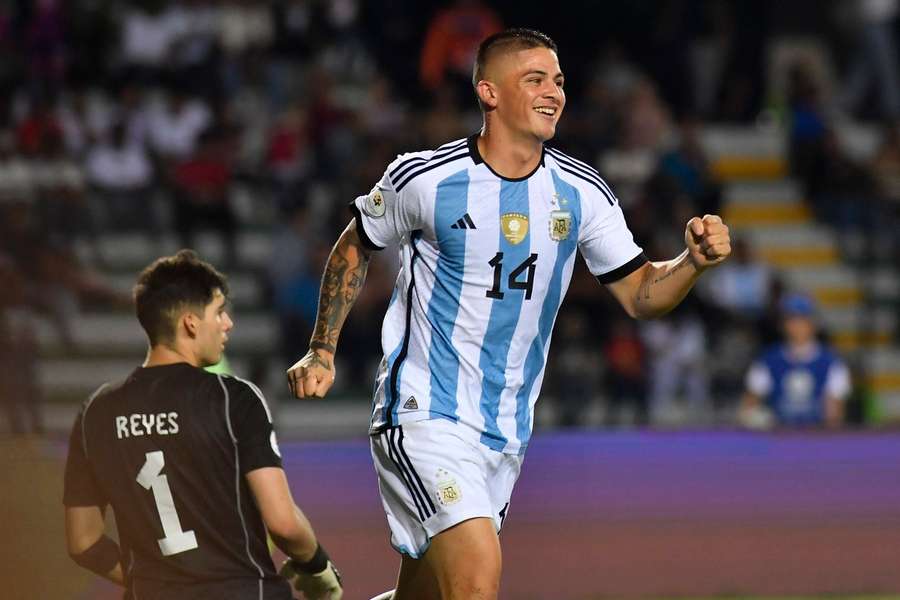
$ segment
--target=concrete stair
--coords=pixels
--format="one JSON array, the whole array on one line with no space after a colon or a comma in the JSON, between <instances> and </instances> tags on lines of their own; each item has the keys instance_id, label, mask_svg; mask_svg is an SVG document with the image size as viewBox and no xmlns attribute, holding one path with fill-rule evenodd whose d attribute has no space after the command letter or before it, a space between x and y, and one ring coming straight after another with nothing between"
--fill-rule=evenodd
<instances>
[{"instance_id":1,"label":"concrete stair","mask_svg":"<svg viewBox=\"0 0 900 600\"><path fill-rule=\"evenodd\" d=\"M725 185L723 217L735 234L749 239L761 258L777 268L791 288L812 294L819 303L823 323L830 333L834 344L847 356L859 359L868 374L868 385L878 396L884 420L900 420L900 350L897 346L899 324L896 306L900 306L900 280L895 268L885 267L863 271L846 262L838 239L830 228L816 222L804 199L800 185L787 177L785 140L782 133L773 128L740 130L724 127L706 129L703 140L715 173ZM840 132L856 158L864 157L878 142L869 129L844 126Z\"/></svg>"}]
</instances>

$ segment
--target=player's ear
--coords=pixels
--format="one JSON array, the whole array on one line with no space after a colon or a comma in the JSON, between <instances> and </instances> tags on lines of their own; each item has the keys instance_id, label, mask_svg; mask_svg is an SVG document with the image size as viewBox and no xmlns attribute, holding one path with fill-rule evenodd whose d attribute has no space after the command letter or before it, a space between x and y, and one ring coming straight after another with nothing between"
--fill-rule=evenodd
<instances>
[{"instance_id":1,"label":"player's ear","mask_svg":"<svg viewBox=\"0 0 900 600\"><path fill-rule=\"evenodd\" d=\"M197 336L199 327L199 317L193 312L189 310L182 313L179 319L179 326L190 338L194 338Z\"/></svg>"},{"instance_id":2,"label":"player's ear","mask_svg":"<svg viewBox=\"0 0 900 600\"><path fill-rule=\"evenodd\" d=\"M493 83L487 80L480 80L475 87L478 97L483 107L487 110L491 110L497 107L497 88Z\"/></svg>"}]
</instances>

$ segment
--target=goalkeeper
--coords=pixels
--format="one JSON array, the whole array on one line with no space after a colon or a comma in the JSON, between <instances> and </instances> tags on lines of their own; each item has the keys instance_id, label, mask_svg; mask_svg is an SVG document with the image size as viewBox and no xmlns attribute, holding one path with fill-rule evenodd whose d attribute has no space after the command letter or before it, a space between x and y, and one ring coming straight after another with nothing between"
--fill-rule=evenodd
<instances>
[{"instance_id":1,"label":"goalkeeper","mask_svg":"<svg viewBox=\"0 0 900 600\"><path fill-rule=\"evenodd\" d=\"M308 521L291 496L269 410L260 390L247 380L202 370L220 361L233 324L227 310L226 278L187 250L173 256L159 259L141 273L134 291L137 316L148 337L149 349L145 362L120 380L102 385L83 406L73 425L65 473L64 500L68 553L78 565L127 588L126 598L181 600L209 598L220 600L291 600L291 585L307 600L340 600L342 593L340 578ZM266 532L289 558L278 574L267 546ZM106 535L104 512L111 505L118 528L118 542Z\"/></svg>"}]
</instances>

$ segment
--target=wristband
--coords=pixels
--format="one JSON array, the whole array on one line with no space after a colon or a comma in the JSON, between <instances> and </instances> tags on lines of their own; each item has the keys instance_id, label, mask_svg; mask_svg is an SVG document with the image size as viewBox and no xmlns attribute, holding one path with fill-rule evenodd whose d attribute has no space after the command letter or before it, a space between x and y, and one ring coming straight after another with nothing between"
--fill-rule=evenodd
<instances>
[{"instance_id":1,"label":"wristband","mask_svg":"<svg viewBox=\"0 0 900 600\"><path fill-rule=\"evenodd\" d=\"M296 571L308 574L315 574L320 573L328 567L328 563L330 559L323 547L319 543L312 558L308 561L302 562L292 558L291 563L293 567Z\"/></svg>"},{"instance_id":2,"label":"wristband","mask_svg":"<svg viewBox=\"0 0 900 600\"><path fill-rule=\"evenodd\" d=\"M336 350L335 346L323 342L315 341L311 341L308 348L315 350L324 350L332 354L336 354Z\"/></svg>"},{"instance_id":3,"label":"wristband","mask_svg":"<svg viewBox=\"0 0 900 600\"><path fill-rule=\"evenodd\" d=\"M101 576L106 576L120 563L120 550L118 544L106 535L102 535L93 545L83 552L79 554L71 555L72 559L80 566L93 572Z\"/></svg>"}]
</instances>

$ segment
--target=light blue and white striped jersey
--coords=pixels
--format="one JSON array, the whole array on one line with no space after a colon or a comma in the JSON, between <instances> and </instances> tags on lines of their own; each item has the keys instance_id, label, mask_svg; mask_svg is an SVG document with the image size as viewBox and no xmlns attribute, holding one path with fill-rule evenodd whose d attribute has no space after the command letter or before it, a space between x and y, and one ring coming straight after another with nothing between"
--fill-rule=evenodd
<instances>
[{"instance_id":1,"label":"light blue and white striped jersey","mask_svg":"<svg viewBox=\"0 0 900 600\"><path fill-rule=\"evenodd\" d=\"M402 155L390 164L381 180L368 195L358 197L351 205L363 243L375 250L399 243L402 264L382 330L383 357L376 380L371 432L414 421L441 418L464 424L481 442L500 452L523 453L531 434L535 404L543 378L553 325L571 278L577 246L592 273L607 284L628 275L647 261L633 239L614 194L593 168L546 146L539 166L529 175L515 180L499 176L480 158L475 135L433 150Z\"/></svg>"}]
</instances>

